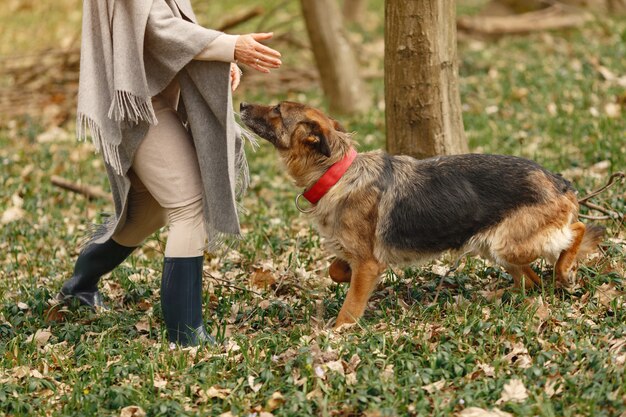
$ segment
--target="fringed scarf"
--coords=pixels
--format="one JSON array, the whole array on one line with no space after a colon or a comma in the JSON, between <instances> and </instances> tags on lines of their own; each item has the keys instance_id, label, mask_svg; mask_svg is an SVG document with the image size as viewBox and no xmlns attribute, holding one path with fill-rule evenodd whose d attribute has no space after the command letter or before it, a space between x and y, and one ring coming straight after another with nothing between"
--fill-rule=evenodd
<instances>
[{"instance_id":1,"label":"fringed scarf","mask_svg":"<svg viewBox=\"0 0 626 417\"><path fill-rule=\"evenodd\" d=\"M193 61L194 57L221 33L197 25L189 0L84 0L81 58L77 116L77 136L83 140L89 128L96 149L101 152L105 160L115 203L116 217L94 237L94 241L104 241L123 226L130 184L126 175L138 147L150 124L157 123L150 98L162 91L177 77L181 89L182 105L178 112L186 120L196 148L204 187L204 214L210 249L216 247L225 236L240 235L236 198L247 185L247 167L240 130L234 120L229 80L229 62Z\"/></svg>"}]
</instances>

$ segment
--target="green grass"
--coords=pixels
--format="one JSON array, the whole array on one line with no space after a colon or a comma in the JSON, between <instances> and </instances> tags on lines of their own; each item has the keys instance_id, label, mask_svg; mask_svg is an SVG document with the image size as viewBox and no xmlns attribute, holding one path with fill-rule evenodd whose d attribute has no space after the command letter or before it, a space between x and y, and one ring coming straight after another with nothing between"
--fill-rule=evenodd
<instances>
[{"instance_id":1,"label":"green grass","mask_svg":"<svg viewBox=\"0 0 626 417\"><path fill-rule=\"evenodd\" d=\"M232 252L207 255L204 295L205 318L213 333L227 338L227 347L170 351L164 341L158 291L165 231L149 240L144 247L102 282L112 312L95 314L80 308L63 312L63 321L50 321L47 302L71 271L78 242L87 235L88 224L113 207L104 201L90 201L52 186L48 179L55 174L107 189L103 166L90 144L75 144L71 130L57 141L45 142L39 134L48 129L35 119L22 117L0 131L0 213L23 203L24 217L0 228L0 251L4 254L0 271L0 415L118 415L125 406L138 405L150 416L230 414L244 416L270 412L277 416L358 416L451 415L468 407L495 408L520 416L619 416L626 408L626 316L624 305L624 227L612 221L602 222L608 229L602 256L593 258L578 273L584 284L569 294L553 289L550 267L538 262L535 268L546 276L545 288L524 296L506 290L513 282L505 272L476 258L464 260L457 271L445 278L439 297L433 302L442 267L447 270L453 260L447 258L419 267L388 270L359 326L338 335L328 331L327 323L337 315L347 287L332 283L325 273L329 258L318 235L292 204L297 190L286 177L269 145L263 143L256 153L249 152L252 180L242 220L246 238ZM573 180L581 194L602 184L609 173L626 169L625 89L603 79L594 65L595 61L621 77L626 67L626 20L602 20L577 30L492 40L461 39L459 47L462 97L466 130L472 150L530 157ZM367 115L340 120L355 132L364 150L384 146L384 114L376 104ZM325 106L318 90L269 92L261 82L245 85L236 100L271 102L285 97ZM295 30L302 27L299 19L286 19L297 11L297 3L291 1L285 10L273 16L267 24ZM498 402L507 383L519 378L529 397L521 402ZM605 193L595 201L624 212L626 196L623 184ZM358 34L368 43L381 39L380 4L372 2L370 31ZM310 63L310 54L276 43L288 58L285 70ZM267 290L251 286L252 271L264 264L276 281ZM208 22L226 8L217 1L199 5L201 14ZM376 103L383 99L382 80L370 81ZM607 104L622 102L620 117L610 117L605 110ZM31 340L37 330L49 331L49 339ZM487 300L491 291L504 290L503 296ZM252 31L259 22L250 22L245 28ZM270 400L278 391L285 400Z\"/></svg>"}]
</instances>

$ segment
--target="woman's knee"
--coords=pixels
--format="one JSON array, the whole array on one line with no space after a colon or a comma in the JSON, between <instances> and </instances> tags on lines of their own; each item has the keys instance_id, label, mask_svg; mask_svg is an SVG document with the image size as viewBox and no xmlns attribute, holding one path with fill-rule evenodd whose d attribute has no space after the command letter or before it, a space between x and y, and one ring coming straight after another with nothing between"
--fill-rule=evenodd
<instances>
[{"instance_id":1,"label":"woman's knee","mask_svg":"<svg viewBox=\"0 0 626 417\"><path fill-rule=\"evenodd\" d=\"M165 255L168 257L186 257L201 256L204 250L206 243L206 234L204 226L203 209L203 203L201 198L191 203L180 207L168 209L168 215L170 227L166 246Z\"/></svg>"},{"instance_id":2,"label":"woman's knee","mask_svg":"<svg viewBox=\"0 0 626 417\"><path fill-rule=\"evenodd\" d=\"M118 243L125 246L138 246L147 238L155 232L168 224L168 211L159 205L159 204L147 191L141 193L132 195L129 199L126 220L122 229L112 237Z\"/></svg>"}]
</instances>

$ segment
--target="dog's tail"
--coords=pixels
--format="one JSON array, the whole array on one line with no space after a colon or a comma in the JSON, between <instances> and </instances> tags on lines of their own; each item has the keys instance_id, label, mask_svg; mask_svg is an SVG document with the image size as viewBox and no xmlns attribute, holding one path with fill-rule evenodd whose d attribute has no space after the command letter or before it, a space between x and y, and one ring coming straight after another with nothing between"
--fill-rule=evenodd
<instances>
[{"instance_id":1,"label":"dog's tail","mask_svg":"<svg viewBox=\"0 0 626 417\"><path fill-rule=\"evenodd\" d=\"M605 229L603 226L595 225L596 224L591 224L586 226L585 233L584 235L576 257L578 261L585 258L589 255L597 251L599 245L604 237Z\"/></svg>"}]
</instances>

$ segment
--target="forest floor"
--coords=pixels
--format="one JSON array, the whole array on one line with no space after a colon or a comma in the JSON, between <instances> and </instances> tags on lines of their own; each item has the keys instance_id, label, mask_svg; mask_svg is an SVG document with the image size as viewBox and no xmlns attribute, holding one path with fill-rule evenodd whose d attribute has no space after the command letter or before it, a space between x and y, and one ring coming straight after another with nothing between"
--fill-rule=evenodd
<instances>
[{"instance_id":1,"label":"forest floor","mask_svg":"<svg viewBox=\"0 0 626 417\"><path fill-rule=\"evenodd\" d=\"M204 320L223 345L171 351L164 339L159 302L160 273L166 230L156 235L101 283L111 311L95 313L80 307L51 312L48 302L72 270L79 242L88 235L89 226L113 207L106 199L92 200L51 185L53 175L108 190L103 164L91 144L74 141L72 95L76 77L66 71L60 74L39 73L39 90L58 82L62 91L41 110L13 116L0 126L0 212L2 219L0 254L0 416L67 415L380 416L434 415L490 416L626 416L625 228L616 220L598 221L608 229L600 253L590 258L578 271L579 285L567 292L553 286L551 266L539 261L533 267L546 279L542 289L522 294L510 291L512 279L505 271L479 258L464 258L456 271L444 277L454 260L447 257L417 267L389 269L374 294L359 324L338 334L328 330L346 294L347 286L333 283L327 273L330 257L321 238L292 203L297 193L268 143L255 152L248 148L252 185L244 201L244 239L231 251L206 255L204 293ZM531 158L572 181L582 195L602 185L611 173L626 169L626 20L597 19L577 29L489 39L459 35L460 86L466 132L473 152L508 154ZM285 67L265 78L246 73L234 100L267 103L289 98L325 108L296 2L268 1L280 6L249 22L236 31L273 30L278 38L271 44L284 55ZM80 28L80 0L8 1L0 13L0 63L6 67L50 48L74 48ZM361 151L384 147L382 1L372 1L364 26L350 28L374 100L368 114L339 120L355 134ZM199 16L204 25L259 2L197 2ZM625 213L626 193L623 183L596 197L594 203ZM15 86L16 74L0 79L3 92ZM441 291L435 301L436 289L443 277Z\"/></svg>"}]
</instances>

